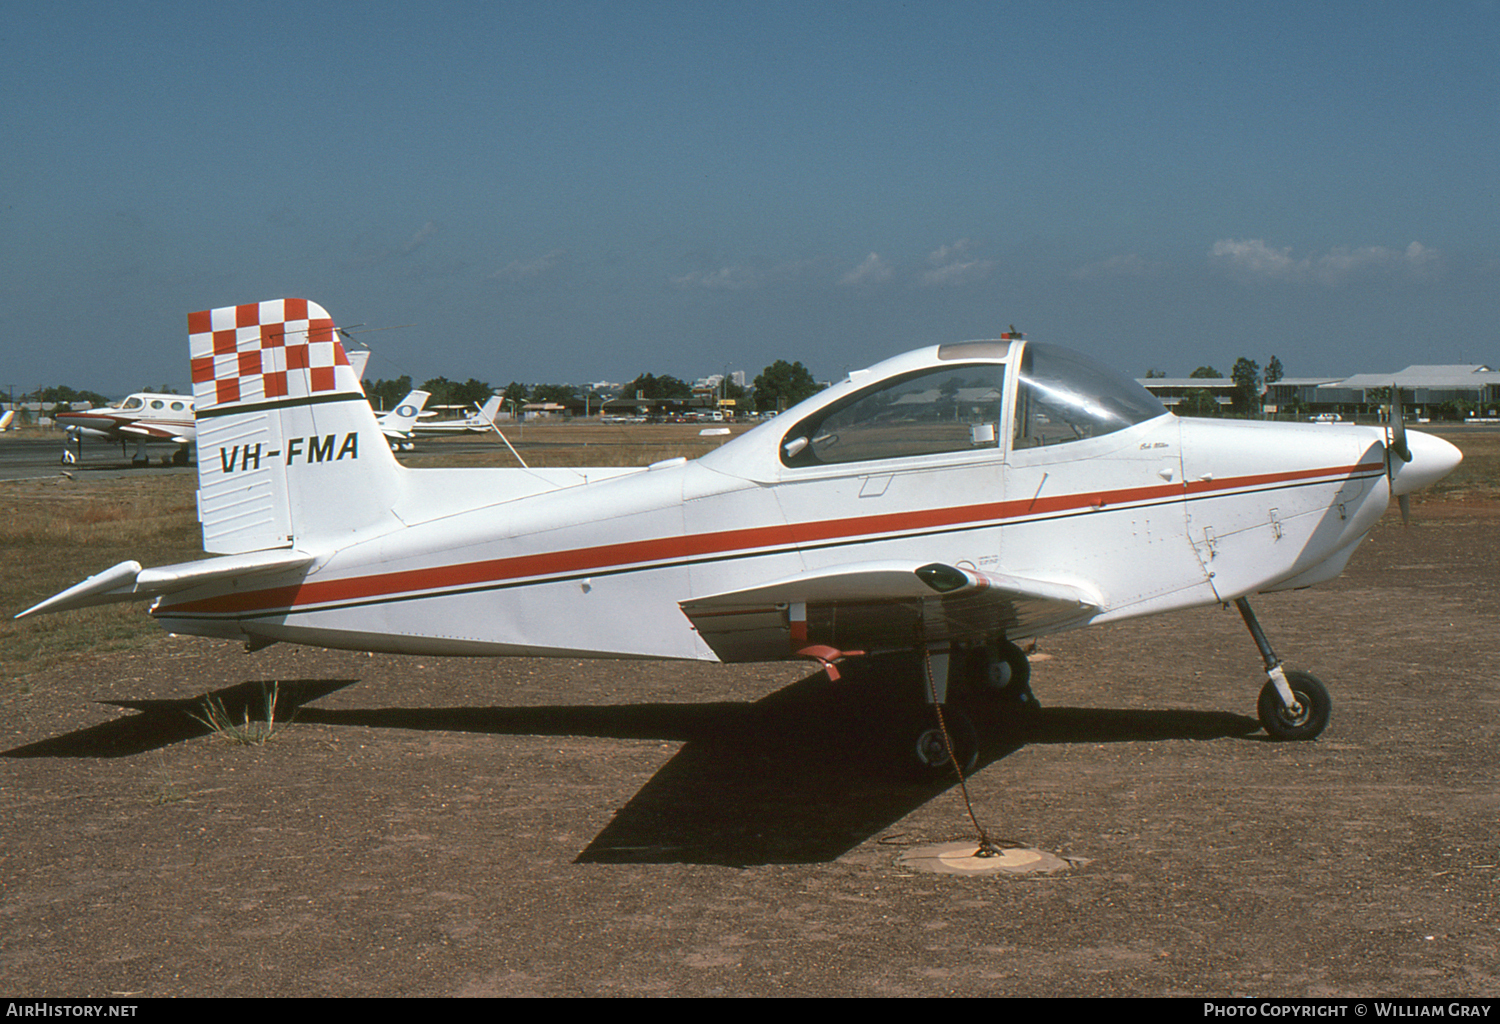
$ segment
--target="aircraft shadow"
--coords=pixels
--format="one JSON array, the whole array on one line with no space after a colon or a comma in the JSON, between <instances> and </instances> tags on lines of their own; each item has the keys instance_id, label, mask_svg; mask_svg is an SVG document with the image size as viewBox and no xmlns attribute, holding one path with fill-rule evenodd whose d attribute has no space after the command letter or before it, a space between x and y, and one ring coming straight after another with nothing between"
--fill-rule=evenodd
<instances>
[{"instance_id":1,"label":"aircraft shadow","mask_svg":"<svg viewBox=\"0 0 1500 1024\"><path fill-rule=\"evenodd\" d=\"M956 784L956 778L920 781L911 776L909 751L919 724L930 720L908 678L855 670L833 683L820 671L755 702L584 706L325 709L302 706L355 680L301 680L278 683L278 716L316 724L506 735L563 735L675 741L684 744L575 859L580 863L690 863L734 866L829 862L880 832ZM978 772L1028 744L1126 742L1173 739L1205 740L1247 736L1260 728L1256 719L1225 712L1047 708L1021 717L978 715L982 738ZM260 705L267 683L246 683L187 700L111 702L140 714L4 752L9 757L124 757L206 734L209 729L190 715L216 696L232 718Z\"/></svg>"},{"instance_id":2,"label":"aircraft shadow","mask_svg":"<svg viewBox=\"0 0 1500 1024\"><path fill-rule=\"evenodd\" d=\"M243 720L248 709L252 718L261 717L270 683L246 682L191 698L163 700L123 701L102 701L98 703L134 710L141 713L5 751L0 756L17 758L40 757L88 757L103 758L131 756L209 734L213 730L201 720L208 702L214 699L231 720ZM359 681L354 679L278 681L275 685L277 717L288 722L301 706Z\"/></svg>"}]
</instances>

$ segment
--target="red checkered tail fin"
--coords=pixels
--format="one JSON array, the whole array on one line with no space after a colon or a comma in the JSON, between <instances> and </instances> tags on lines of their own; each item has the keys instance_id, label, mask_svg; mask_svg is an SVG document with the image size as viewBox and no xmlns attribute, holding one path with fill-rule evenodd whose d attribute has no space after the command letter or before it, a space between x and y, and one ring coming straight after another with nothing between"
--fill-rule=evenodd
<instances>
[{"instance_id":1,"label":"red checkered tail fin","mask_svg":"<svg viewBox=\"0 0 1500 1024\"><path fill-rule=\"evenodd\" d=\"M224 554L287 547L322 545L379 529L390 521L404 470L395 462L327 311L305 299L282 299L196 312L188 317L197 424L200 517L206 551Z\"/></svg>"}]
</instances>

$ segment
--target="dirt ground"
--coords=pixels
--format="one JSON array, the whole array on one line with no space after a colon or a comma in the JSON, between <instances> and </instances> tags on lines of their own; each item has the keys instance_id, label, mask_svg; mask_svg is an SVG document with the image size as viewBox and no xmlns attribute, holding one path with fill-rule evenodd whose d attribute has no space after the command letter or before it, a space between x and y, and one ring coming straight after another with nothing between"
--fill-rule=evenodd
<instances>
[{"instance_id":1,"label":"dirt ground","mask_svg":"<svg viewBox=\"0 0 1500 1024\"><path fill-rule=\"evenodd\" d=\"M1045 710L1027 725L992 736L969 790L990 833L1070 858L1071 869L1045 878L916 874L898 862L903 849L971 836L957 786L907 782L882 739L891 681L857 676L833 685L800 665L729 667L657 663L502 661L370 656L276 646L251 654L232 644L164 637L142 654L85 657L0 704L0 990L13 996L1004 995L1495 996L1500 993L1500 793L1497 789L1500 504L1451 501L1421 505L1410 529L1392 512L1335 584L1257 601L1261 620L1281 656L1327 681L1336 699L1331 727L1317 743L1267 743L1254 718L1260 660L1236 613L1214 608L1049 638L1035 663L1035 688ZM208 734L182 707L213 691L231 712L274 680L284 730L263 746L245 748Z\"/></svg>"}]
</instances>

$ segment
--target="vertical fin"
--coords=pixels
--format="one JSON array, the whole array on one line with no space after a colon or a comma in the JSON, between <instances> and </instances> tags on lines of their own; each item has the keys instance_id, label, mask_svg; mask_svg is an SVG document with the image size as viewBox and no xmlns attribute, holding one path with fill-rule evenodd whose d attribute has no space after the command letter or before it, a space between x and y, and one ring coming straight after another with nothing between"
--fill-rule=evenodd
<instances>
[{"instance_id":1,"label":"vertical fin","mask_svg":"<svg viewBox=\"0 0 1500 1024\"><path fill-rule=\"evenodd\" d=\"M303 299L281 299L190 313L189 338L197 424L199 511L206 551L224 554L291 546L310 539L335 540L390 521L390 508L400 490L401 469L392 456L327 311Z\"/></svg>"},{"instance_id":2,"label":"vertical fin","mask_svg":"<svg viewBox=\"0 0 1500 1024\"><path fill-rule=\"evenodd\" d=\"M393 410L380 417L378 421L382 430L387 433L405 434L410 431L419 418L430 393L422 390L413 390L407 394Z\"/></svg>"},{"instance_id":3,"label":"vertical fin","mask_svg":"<svg viewBox=\"0 0 1500 1024\"><path fill-rule=\"evenodd\" d=\"M503 396L495 393L483 405L473 419L475 426L482 431L488 431L493 425L500 410Z\"/></svg>"}]
</instances>

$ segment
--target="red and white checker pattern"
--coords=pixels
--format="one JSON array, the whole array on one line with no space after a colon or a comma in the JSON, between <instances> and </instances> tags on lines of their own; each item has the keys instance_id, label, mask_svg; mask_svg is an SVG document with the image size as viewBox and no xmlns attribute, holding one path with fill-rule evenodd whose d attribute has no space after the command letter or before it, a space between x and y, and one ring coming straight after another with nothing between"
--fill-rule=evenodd
<instances>
[{"instance_id":1,"label":"red and white checker pattern","mask_svg":"<svg viewBox=\"0 0 1500 1024\"><path fill-rule=\"evenodd\" d=\"M190 356L195 401L199 407L307 397L320 393L361 390L328 313L315 303L300 299L282 299L189 313Z\"/></svg>"}]
</instances>

